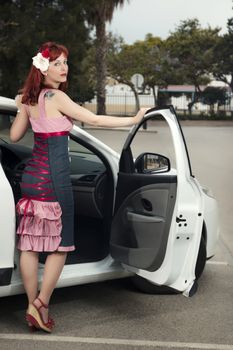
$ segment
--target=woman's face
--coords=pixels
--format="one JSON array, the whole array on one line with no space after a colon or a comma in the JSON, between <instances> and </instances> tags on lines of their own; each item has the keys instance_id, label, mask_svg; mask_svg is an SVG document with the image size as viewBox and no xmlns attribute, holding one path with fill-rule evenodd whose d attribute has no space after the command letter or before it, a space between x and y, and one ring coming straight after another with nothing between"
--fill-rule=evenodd
<instances>
[{"instance_id":1,"label":"woman's face","mask_svg":"<svg viewBox=\"0 0 233 350\"><path fill-rule=\"evenodd\" d=\"M45 83L46 83L55 87L57 89L62 82L66 82L67 78L68 70L67 57L66 57L63 52L56 60L52 61L49 63L49 67L46 73L48 74L46 75L45 76Z\"/></svg>"}]
</instances>

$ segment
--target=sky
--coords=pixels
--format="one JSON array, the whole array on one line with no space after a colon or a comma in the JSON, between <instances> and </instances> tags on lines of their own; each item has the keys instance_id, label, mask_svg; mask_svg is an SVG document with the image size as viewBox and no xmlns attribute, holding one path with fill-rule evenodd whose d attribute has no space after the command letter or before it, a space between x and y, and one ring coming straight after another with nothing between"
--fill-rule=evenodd
<instances>
[{"instance_id":1,"label":"sky","mask_svg":"<svg viewBox=\"0 0 233 350\"><path fill-rule=\"evenodd\" d=\"M158 36L164 39L168 37L170 32L175 30L180 23L180 21L196 17L203 28L210 27L222 27L221 34L224 34L227 30L226 26L228 18L233 17L233 0L129 0L129 2L125 1L123 7L115 10L111 24L106 27L114 34L122 36L124 40L127 44L131 44L138 40L144 40L147 33L151 33L155 36Z\"/></svg>"}]
</instances>

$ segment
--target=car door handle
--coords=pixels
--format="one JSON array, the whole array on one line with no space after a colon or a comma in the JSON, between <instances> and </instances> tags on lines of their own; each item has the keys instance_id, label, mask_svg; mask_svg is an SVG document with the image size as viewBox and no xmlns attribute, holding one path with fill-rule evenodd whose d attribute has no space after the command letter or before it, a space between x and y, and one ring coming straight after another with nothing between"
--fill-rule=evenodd
<instances>
[{"instance_id":1,"label":"car door handle","mask_svg":"<svg viewBox=\"0 0 233 350\"><path fill-rule=\"evenodd\" d=\"M155 223L165 222L164 218L157 216L153 216L142 214L136 213L129 211L127 211L127 217L128 221L135 222Z\"/></svg>"},{"instance_id":2,"label":"car door handle","mask_svg":"<svg viewBox=\"0 0 233 350\"><path fill-rule=\"evenodd\" d=\"M185 218L181 219L183 218L176 217L176 221L177 223L181 222L185 222L187 220Z\"/></svg>"},{"instance_id":3,"label":"car door handle","mask_svg":"<svg viewBox=\"0 0 233 350\"><path fill-rule=\"evenodd\" d=\"M146 211L148 211L152 212L153 208L152 204L149 200L145 198L141 198L141 203L143 207Z\"/></svg>"}]
</instances>

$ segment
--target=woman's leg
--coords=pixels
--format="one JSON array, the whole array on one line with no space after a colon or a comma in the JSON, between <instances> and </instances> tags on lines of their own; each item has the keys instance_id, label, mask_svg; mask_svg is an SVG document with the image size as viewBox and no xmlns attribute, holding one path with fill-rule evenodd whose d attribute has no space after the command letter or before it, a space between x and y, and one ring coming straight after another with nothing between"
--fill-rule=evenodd
<instances>
[{"instance_id":1,"label":"woman's leg","mask_svg":"<svg viewBox=\"0 0 233 350\"><path fill-rule=\"evenodd\" d=\"M42 300L45 304L49 305L50 298L59 278L64 266L67 254L68 253L62 252L56 252L47 256L47 257L44 270L43 279L38 298ZM48 309L47 309L43 307L40 310L45 324L48 320ZM37 298L34 302L34 304L38 307L42 306L40 302Z\"/></svg>"},{"instance_id":2,"label":"woman's leg","mask_svg":"<svg viewBox=\"0 0 233 350\"><path fill-rule=\"evenodd\" d=\"M28 299L28 303L31 304L36 297L38 292L38 254L37 252L27 251L22 251L20 257L20 268L24 286Z\"/></svg>"}]
</instances>

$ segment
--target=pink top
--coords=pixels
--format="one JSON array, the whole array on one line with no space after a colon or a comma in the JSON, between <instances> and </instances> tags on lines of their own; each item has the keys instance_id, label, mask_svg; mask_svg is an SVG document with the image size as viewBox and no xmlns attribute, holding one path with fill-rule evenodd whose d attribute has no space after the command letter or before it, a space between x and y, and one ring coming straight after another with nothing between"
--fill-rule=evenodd
<instances>
[{"instance_id":1,"label":"pink top","mask_svg":"<svg viewBox=\"0 0 233 350\"><path fill-rule=\"evenodd\" d=\"M39 109L39 117L37 118L31 118L30 113L27 105L25 105L29 114L30 124L31 122L32 129L34 132L43 133L57 132L64 131L69 131L73 128L73 123L71 119L66 116L48 117L46 116L45 105L44 95L50 89L43 89L40 93L38 101Z\"/></svg>"}]
</instances>

